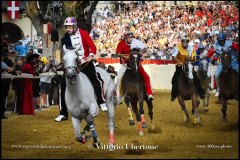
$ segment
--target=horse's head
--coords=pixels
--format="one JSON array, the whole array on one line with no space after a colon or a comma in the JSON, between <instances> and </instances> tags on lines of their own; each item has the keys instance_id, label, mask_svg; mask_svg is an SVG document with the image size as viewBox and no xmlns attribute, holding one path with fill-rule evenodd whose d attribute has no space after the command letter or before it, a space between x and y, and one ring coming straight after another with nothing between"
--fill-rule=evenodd
<instances>
[{"instance_id":1,"label":"horse's head","mask_svg":"<svg viewBox=\"0 0 240 160\"><path fill-rule=\"evenodd\" d=\"M129 66L132 70L136 71L136 73L138 72L140 64L140 59L141 55L139 54L140 50L139 48L133 48L131 51L129 58L128 68Z\"/></svg>"},{"instance_id":2,"label":"horse's head","mask_svg":"<svg viewBox=\"0 0 240 160\"><path fill-rule=\"evenodd\" d=\"M65 71L66 78L70 80L70 84L75 84L76 82L76 77L78 72L77 55L75 50L74 49L70 50L72 49L64 49L65 52L64 55L63 59Z\"/></svg>"},{"instance_id":3,"label":"horse's head","mask_svg":"<svg viewBox=\"0 0 240 160\"><path fill-rule=\"evenodd\" d=\"M191 84L193 81L193 73L194 69L193 71L193 65L190 61L186 61L183 66L183 71L188 79L188 80Z\"/></svg>"},{"instance_id":4,"label":"horse's head","mask_svg":"<svg viewBox=\"0 0 240 160\"><path fill-rule=\"evenodd\" d=\"M223 72L226 73L230 67L231 63L231 56L230 52L226 51L223 51L222 55L221 56L221 60L222 64Z\"/></svg>"},{"instance_id":5,"label":"horse's head","mask_svg":"<svg viewBox=\"0 0 240 160\"><path fill-rule=\"evenodd\" d=\"M207 74L209 64L207 59L205 56L203 59L202 57L199 61L199 70L205 72L203 73Z\"/></svg>"}]
</instances>

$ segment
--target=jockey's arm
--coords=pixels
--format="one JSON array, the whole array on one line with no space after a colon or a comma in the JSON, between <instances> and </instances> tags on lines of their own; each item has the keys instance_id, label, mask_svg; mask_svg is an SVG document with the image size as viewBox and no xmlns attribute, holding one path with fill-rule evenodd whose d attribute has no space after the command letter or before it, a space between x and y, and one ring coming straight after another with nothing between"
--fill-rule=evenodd
<instances>
[{"instance_id":1,"label":"jockey's arm","mask_svg":"<svg viewBox=\"0 0 240 160\"><path fill-rule=\"evenodd\" d=\"M178 64L183 65L183 64L177 57L173 56L172 55L172 60L175 60Z\"/></svg>"},{"instance_id":2,"label":"jockey's arm","mask_svg":"<svg viewBox=\"0 0 240 160\"><path fill-rule=\"evenodd\" d=\"M236 42L232 42L232 48L236 50L237 51L239 51L239 46Z\"/></svg>"},{"instance_id":3,"label":"jockey's arm","mask_svg":"<svg viewBox=\"0 0 240 160\"><path fill-rule=\"evenodd\" d=\"M212 57L214 53L214 49L209 49L207 54L206 55L207 58L211 58Z\"/></svg>"},{"instance_id":4,"label":"jockey's arm","mask_svg":"<svg viewBox=\"0 0 240 160\"><path fill-rule=\"evenodd\" d=\"M176 48L178 47L174 47L173 51L172 52L172 60L176 61L177 63L178 64L183 65L183 64L177 57L177 56L179 53L178 49Z\"/></svg>"},{"instance_id":5,"label":"jockey's arm","mask_svg":"<svg viewBox=\"0 0 240 160\"><path fill-rule=\"evenodd\" d=\"M118 57L123 58L129 59L127 58L129 58L129 54L122 54L118 52L116 53Z\"/></svg>"}]
</instances>

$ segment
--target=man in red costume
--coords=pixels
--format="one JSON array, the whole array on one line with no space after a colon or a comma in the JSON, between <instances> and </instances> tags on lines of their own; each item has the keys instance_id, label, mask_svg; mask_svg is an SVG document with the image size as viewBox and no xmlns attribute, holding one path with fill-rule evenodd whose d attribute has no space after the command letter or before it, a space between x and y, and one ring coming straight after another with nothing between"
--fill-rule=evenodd
<instances>
[{"instance_id":1,"label":"man in red costume","mask_svg":"<svg viewBox=\"0 0 240 160\"><path fill-rule=\"evenodd\" d=\"M22 104L17 103L17 109L20 114L29 115L33 115L34 113L33 95L32 83L33 79L26 79L28 78L22 80L22 85L24 93L23 91L22 96ZM37 73L35 70L34 65L37 63L39 56L38 54L31 54L27 56L27 63L23 65L22 69L22 73L33 74L33 75L37 75Z\"/></svg>"}]
</instances>

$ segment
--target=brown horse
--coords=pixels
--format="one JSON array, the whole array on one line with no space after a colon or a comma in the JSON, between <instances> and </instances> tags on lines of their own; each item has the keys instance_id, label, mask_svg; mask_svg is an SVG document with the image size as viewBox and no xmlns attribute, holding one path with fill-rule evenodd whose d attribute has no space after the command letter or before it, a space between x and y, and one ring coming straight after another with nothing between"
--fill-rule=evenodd
<instances>
[{"instance_id":1,"label":"brown horse","mask_svg":"<svg viewBox=\"0 0 240 160\"><path fill-rule=\"evenodd\" d=\"M231 68L231 55L229 52L225 51L222 54L221 58L222 64L222 71L219 77L220 92L219 97L221 101L222 107L221 111L222 111L223 116L222 118L223 122L226 122L227 120L226 116L227 104L227 100L231 100L234 99L238 101L239 101L239 79L238 73Z\"/></svg>"},{"instance_id":2,"label":"brown horse","mask_svg":"<svg viewBox=\"0 0 240 160\"><path fill-rule=\"evenodd\" d=\"M182 72L179 75L177 83L177 91L178 95L177 96L179 103L180 104L185 115L184 114L185 123L188 122L190 122L190 117L186 108L185 104L185 100L192 100L192 113L194 116L194 123L196 124L200 123L200 118L197 109L197 97L198 93L194 83L193 71L194 72L192 63L188 61L186 61L183 66Z\"/></svg>"},{"instance_id":3,"label":"brown horse","mask_svg":"<svg viewBox=\"0 0 240 160\"><path fill-rule=\"evenodd\" d=\"M124 96L124 100L126 105L127 105L129 117L129 123L130 125L134 125L135 123L133 119L131 110L129 104L131 103L132 108L136 116L137 121L138 125L139 135L144 135L143 130L143 128L146 128L146 122L144 116L144 111L143 106L144 100L146 101L148 108L148 113L151 120L151 129L154 129L153 116L153 105L151 100L148 100L145 90L144 83L142 77L139 72L140 61L141 55L139 54L140 50L141 49L135 48L133 48L130 54L129 61L127 64L127 69L124 74L122 79L121 88L120 86L121 95ZM139 102L139 113L138 110L137 103Z\"/></svg>"}]
</instances>

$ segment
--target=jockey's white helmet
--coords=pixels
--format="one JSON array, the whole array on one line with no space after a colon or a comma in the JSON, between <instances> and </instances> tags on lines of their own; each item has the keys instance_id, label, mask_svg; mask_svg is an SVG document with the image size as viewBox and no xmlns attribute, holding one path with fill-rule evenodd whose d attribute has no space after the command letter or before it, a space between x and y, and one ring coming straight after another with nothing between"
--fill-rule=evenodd
<instances>
[{"instance_id":1,"label":"jockey's white helmet","mask_svg":"<svg viewBox=\"0 0 240 160\"><path fill-rule=\"evenodd\" d=\"M64 22L64 26L69 25L71 26L72 24L74 27L74 31L78 30L77 29L77 20L73 17L67 17Z\"/></svg>"}]
</instances>

